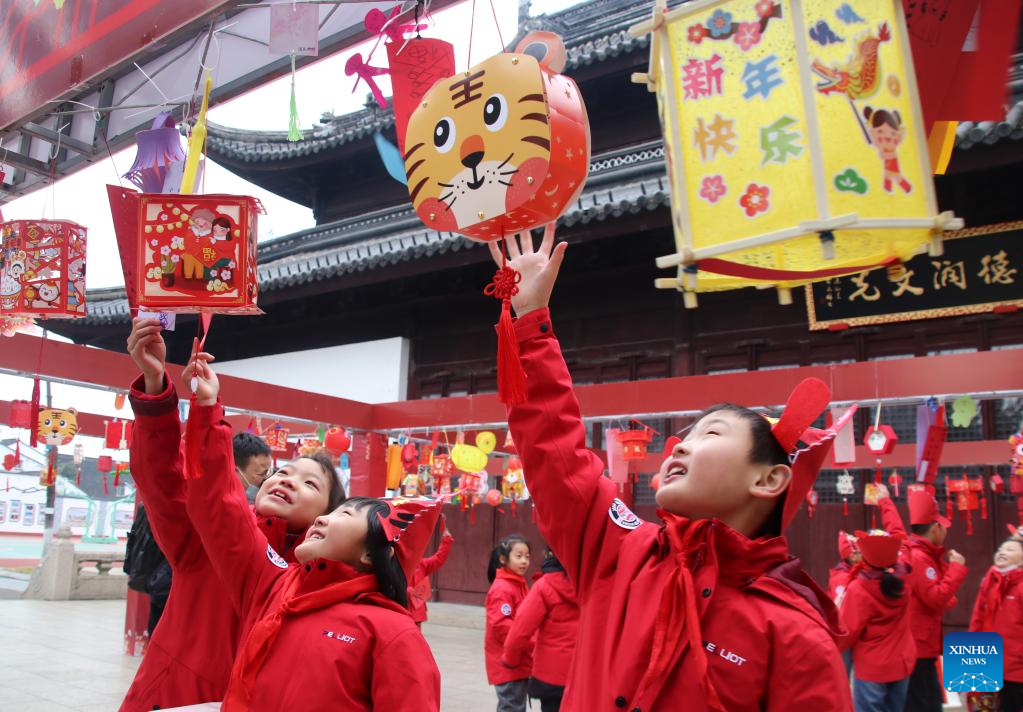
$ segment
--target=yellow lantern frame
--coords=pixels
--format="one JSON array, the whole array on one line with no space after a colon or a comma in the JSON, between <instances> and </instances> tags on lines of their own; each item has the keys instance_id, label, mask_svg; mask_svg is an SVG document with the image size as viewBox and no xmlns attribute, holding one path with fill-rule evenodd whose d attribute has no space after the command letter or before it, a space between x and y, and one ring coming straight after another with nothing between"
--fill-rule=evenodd
<instances>
[{"instance_id":1,"label":"yellow lantern frame","mask_svg":"<svg viewBox=\"0 0 1023 712\"><path fill-rule=\"evenodd\" d=\"M872 0L863 14L890 22L890 37L875 41L874 48L885 42L886 59L900 69L904 80L881 87L881 92L906 115L900 140L911 160L904 162L918 192L912 198L916 214L892 216L883 213L902 209L886 185L887 196L879 192L858 204L873 210L855 209L856 201L838 193L837 175L831 188L822 121L837 103L813 86L814 65L809 45L807 17L829 17L846 35L863 34L872 27L864 18L858 28L834 22L842 0L770 0L781 28L774 27L775 40L785 30L795 46L785 57L796 62L788 71L790 102L777 102L786 115L797 116L804 133L800 136L803 168L789 171L810 179L812 202L800 188L803 201L813 206L810 213L785 222L783 215L774 215L768 230L749 229L733 219L728 240L705 239L709 228L722 229L696 197L696 150L684 141L684 129L693 129L697 105L703 110L700 122L727 106L733 113L749 106L735 105L735 96L721 96L717 103L690 101L683 104L680 62L683 31L700 33L716 15L743 17L767 8L764 0L696 0L668 12L665 0L655 0L652 19L629 28L633 36L651 35L649 72L634 74L632 79L658 94L669 172L676 252L656 259L657 267L678 269L675 277L655 279L655 286L682 291L686 307L696 307L696 292L749 287L778 287L780 303L791 303L791 288L814 281L858 272L909 258L927 246L934 257L942 253L942 232L962 228L962 221L949 212L938 212L909 41L900 0ZM819 238L824 265L811 269L756 269L765 252L784 264L785 250L800 249L805 267L809 244ZM735 175L757 175L749 159L756 146L731 162ZM718 43L725 62L753 57L725 43ZM870 151L876 150L851 94L847 97ZM838 48L816 47L813 55L833 58L853 47L855 40ZM704 271L699 264L710 259L720 268L735 265L736 273ZM872 242L870 255L856 254L856 249ZM876 83L882 83L882 67L876 66ZM889 175L886 161L883 174L887 185ZM703 25L683 25L702 18ZM772 20L761 14L762 27ZM690 45L701 40L687 35Z\"/></svg>"}]
</instances>

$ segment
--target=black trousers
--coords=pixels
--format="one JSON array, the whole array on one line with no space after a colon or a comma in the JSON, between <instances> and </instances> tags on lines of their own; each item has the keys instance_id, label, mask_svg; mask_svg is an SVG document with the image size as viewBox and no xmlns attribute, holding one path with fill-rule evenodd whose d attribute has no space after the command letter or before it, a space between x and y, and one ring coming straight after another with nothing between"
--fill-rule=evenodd
<instances>
[{"instance_id":1,"label":"black trousers","mask_svg":"<svg viewBox=\"0 0 1023 712\"><path fill-rule=\"evenodd\" d=\"M942 697L941 684L938 678L935 658L918 658L910 677L909 684L904 712L942 712Z\"/></svg>"},{"instance_id":2,"label":"black trousers","mask_svg":"<svg viewBox=\"0 0 1023 712\"><path fill-rule=\"evenodd\" d=\"M558 686L547 683L534 677L530 677L528 682L527 691L530 697L539 699L541 703L541 712L559 712L565 688L564 686Z\"/></svg>"}]
</instances>

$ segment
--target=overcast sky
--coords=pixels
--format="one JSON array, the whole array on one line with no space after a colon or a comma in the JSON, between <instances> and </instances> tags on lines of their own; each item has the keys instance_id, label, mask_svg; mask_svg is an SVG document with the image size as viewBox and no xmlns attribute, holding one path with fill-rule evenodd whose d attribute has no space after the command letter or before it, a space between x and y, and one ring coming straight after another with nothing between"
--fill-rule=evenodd
<instances>
[{"instance_id":1,"label":"overcast sky","mask_svg":"<svg viewBox=\"0 0 1023 712\"><path fill-rule=\"evenodd\" d=\"M108 158L50 186L1 206L5 219L59 217L72 220L88 227L87 288L92 289L124 285L105 186L117 180L133 163L135 147L113 155L113 166ZM342 71L349 55L359 50L365 58L371 42L325 58L298 71L296 81L296 97L302 128L315 126L323 112L331 111L338 115L358 110L365 102L368 91L362 83L353 95L353 80ZM290 76L286 76L209 110L210 121L227 127L258 130L287 130L290 95ZM264 204L268 214L259 219L260 240L283 235L314 225L311 210L270 193L238 177L209 159L206 163L205 192L254 195ZM468 33L458 28L468 28L472 2L465 2L435 14L436 25L422 34L441 37L455 43L456 67L467 67ZM471 51L474 63L502 49L488 1L478 0ZM514 0L494 0L501 33L507 43L516 33L518 2ZM553 12L577 4L580 0L533 0L531 14ZM386 66L386 54L379 48L371 61L375 66ZM378 81L386 97L390 95L390 79L383 75Z\"/></svg>"}]
</instances>

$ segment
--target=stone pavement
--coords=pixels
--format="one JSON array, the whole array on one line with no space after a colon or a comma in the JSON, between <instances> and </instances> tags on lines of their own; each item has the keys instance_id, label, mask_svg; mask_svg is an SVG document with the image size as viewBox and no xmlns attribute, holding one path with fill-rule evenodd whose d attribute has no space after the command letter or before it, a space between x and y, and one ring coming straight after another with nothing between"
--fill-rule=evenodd
<instances>
[{"instance_id":1,"label":"stone pavement","mask_svg":"<svg viewBox=\"0 0 1023 712\"><path fill-rule=\"evenodd\" d=\"M139 660L121 653L125 601L64 601L0 600L0 710L7 712L115 712L135 673ZM423 628L442 673L442 712L478 712L496 707L496 695L487 684L483 661L483 627L454 627L427 623ZM459 609L468 607L446 607L438 604L437 620L447 622L460 616ZM467 625L476 625L475 608L462 615Z\"/></svg>"}]
</instances>

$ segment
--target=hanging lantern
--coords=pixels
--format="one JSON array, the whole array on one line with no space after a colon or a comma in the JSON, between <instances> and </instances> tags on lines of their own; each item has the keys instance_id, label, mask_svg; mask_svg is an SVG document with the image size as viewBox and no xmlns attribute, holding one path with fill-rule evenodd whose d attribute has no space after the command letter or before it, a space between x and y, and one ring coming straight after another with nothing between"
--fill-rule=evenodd
<instances>
[{"instance_id":1,"label":"hanging lantern","mask_svg":"<svg viewBox=\"0 0 1023 712\"><path fill-rule=\"evenodd\" d=\"M32 429L33 423L31 403L26 400L15 400L10 403L8 423L9 427L17 429Z\"/></svg>"},{"instance_id":2,"label":"hanging lantern","mask_svg":"<svg viewBox=\"0 0 1023 712\"><path fill-rule=\"evenodd\" d=\"M297 454L301 457L308 457L319 451L323 448L321 441L316 438L301 438L297 444Z\"/></svg>"},{"instance_id":3,"label":"hanging lantern","mask_svg":"<svg viewBox=\"0 0 1023 712\"><path fill-rule=\"evenodd\" d=\"M433 461L431 465L431 475L434 485L434 493L441 495L450 495L452 492L451 483L451 479L455 471L455 467L449 456L445 454L438 454L433 456Z\"/></svg>"},{"instance_id":4,"label":"hanging lantern","mask_svg":"<svg viewBox=\"0 0 1023 712\"><path fill-rule=\"evenodd\" d=\"M420 482L417 467L416 471L408 472L402 480L401 491L403 497L414 498L419 495L419 484Z\"/></svg>"},{"instance_id":5,"label":"hanging lantern","mask_svg":"<svg viewBox=\"0 0 1023 712\"><path fill-rule=\"evenodd\" d=\"M263 438L274 453L281 456L287 452L288 445L287 441L289 434L289 430L285 428L279 423L275 423L263 433Z\"/></svg>"},{"instance_id":6,"label":"hanging lantern","mask_svg":"<svg viewBox=\"0 0 1023 712\"><path fill-rule=\"evenodd\" d=\"M111 472L114 468L112 457L109 455L100 455L97 459L97 471L104 474Z\"/></svg>"},{"instance_id":7,"label":"hanging lantern","mask_svg":"<svg viewBox=\"0 0 1023 712\"><path fill-rule=\"evenodd\" d=\"M422 101L425 94L437 81L454 75L455 69L454 48L452 44L442 39L417 37L406 41L393 36L386 46L392 89L392 101L395 119L395 130L400 151L405 152L406 127L410 116Z\"/></svg>"},{"instance_id":8,"label":"hanging lantern","mask_svg":"<svg viewBox=\"0 0 1023 712\"><path fill-rule=\"evenodd\" d=\"M478 434L475 440L476 446L467 445L463 442L456 444L452 450L451 458L456 468L464 472L476 472L485 470L489 455L493 450L496 444L496 439L493 433L488 431L483 431Z\"/></svg>"},{"instance_id":9,"label":"hanging lantern","mask_svg":"<svg viewBox=\"0 0 1023 712\"><path fill-rule=\"evenodd\" d=\"M509 458L504 470L502 480L502 495L515 501L525 499L526 495L523 466L521 460L517 457Z\"/></svg>"},{"instance_id":10,"label":"hanging lantern","mask_svg":"<svg viewBox=\"0 0 1023 712\"><path fill-rule=\"evenodd\" d=\"M894 430L888 425L881 424L868 427L864 439L864 444L870 452L877 456L887 455L893 452L898 441L898 438Z\"/></svg>"},{"instance_id":11,"label":"hanging lantern","mask_svg":"<svg viewBox=\"0 0 1023 712\"><path fill-rule=\"evenodd\" d=\"M324 445L326 449L336 455L346 452L350 449L351 443L351 438L348 432L344 428L338 427L331 427L324 433Z\"/></svg>"},{"instance_id":12,"label":"hanging lantern","mask_svg":"<svg viewBox=\"0 0 1023 712\"><path fill-rule=\"evenodd\" d=\"M104 422L104 447L115 450L124 450L130 446L133 421L116 420Z\"/></svg>"},{"instance_id":13,"label":"hanging lantern","mask_svg":"<svg viewBox=\"0 0 1023 712\"><path fill-rule=\"evenodd\" d=\"M256 273L258 214L266 213L258 199L248 196L220 195L142 194L108 185L108 192L130 303L155 311L243 314L260 314Z\"/></svg>"},{"instance_id":14,"label":"hanging lantern","mask_svg":"<svg viewBox=\"0 0 1023 712\"><path fill-rule=\"evenodd\" d=\"M47 445L59 446L69 444L78 432L77 412L73 407L65 410L61 409L46 408L39 411L37 433L39 441Z\"/></svg>"},{"instance_id":15,"label":"hanging lantern","mask_svg":"<svg viewBox=\"0 0 1023 712\"><path fill-rule=\"evenodd\" d=\"M782 304L791 303L790 287L907 260L928 246L939 255L942 230L961 228L962 221L938 211L919 99L899 0L857 4L858 23L820 37L821 17L839 9L839 2L797 4L783 0L686 3L671 10L660 0L654 4L654 18L630 28L634 37L653 32L649 72L632 76L657 94L671 188L676 252L656 260L660 268L678 267L676 276L657 281L657 286L687 292L686 307L696 306L695 292L775 285Z\"/></svg>"},{"instance_id":16,"label":"hanging lantern","mask_svg":"<svg viewBox=\"0 0 1023 712\"><path fill-rule=\"evenodd\" d=\"M980 509L979 495L983 490L983 484L978 480L970 480L964 471L962 478L956 480L950 479L946 485L949 496L954 495L955 506L962 514L967 523L967 535L973 534L972 512Z\"/></svg>"},{"instance_id":17,"label":"hanging lantern","mask_svg":"<svg viewBox=\"0 0 1023 712\"><path fill-rule=\"evenodd\" d=\"M81 465L84 459L84 449L83 445L79 443L75 445L73 452L73 463L76 465Z\"/></svg>"},{"instance_id":18,"label":"hanging lantern","mask_svg":"<svg viewBox=\"0 0 1023 712\"><path fill-rule=\"evenodd\" d=\"M85 316L85 276L87 229L73 222L60 220L44 221L17 220L0 224L0 316L38 316L52 318L76 318Z\"/></svg>"},{"instance_id":19,"label":"hanging lantern","mask_svg":"<svg viewBox=\"0 0 1023 712\"><path fill-rule=\"evenodd\" d=\"M1014 434L1009 438L1009 442L1011 450L1010 463L1012 467L1011 473L1016 476L1023 476L1023 430Z\"/></svg>"},{"instance_id":20,"label":"hanging lantern","mask_svg":"<svg viewBox=\"0 0 1023 712\"><path fill-rule=\"evenodd\" d=\"M992 492L999 495L1005 491L1005 484L1003 479L999 474L995 474L990 477L989 484Z\"/></svg>"},{"instance_id":21,"label":"hanging lantern","mask_svg":"<svg viewBox=\"0 0 1023 712\"><path fill-rule=\"evenodd\" d=\"M839 495L842 496L843 506L843 515L848 516L848 497L853 496L855 492L855 486L853 480L853 476L846 470L836 478L836 488Z\"/></svg>"},{"instance_id":22,"label":"hanging lantern","mask_svg":"<svg viewBox=\"0 0 1023 712\"><path fill-rule=\"evenodd\" d=\"M402 447L401 454L401 459L404 472L409 473L417 471L419 462L419 454L418 449L414 443L407 443Z\"/></svg>"},{"instance_id":23,"label":"hanging lantern","mask_svg":"<svg viewBox=\"0 0 1023 712\"><path fill-rule=\"evenodd\" d=\"M123 177L129 180L146 193L176 192L181 180L181 172L172 170L176 164L182 165L187 157L181 145L181 136L170 112L161 112L155 117L151 129L136 132L137 153L133 165Z\"/></svg>"},{"instance_id":24,"label":"hanging lantern","mask_svg":"<svg viewBox=\"0 0 1023 712\"><path fill-rule=\"evenodd\" d=\"M647 454L647 447L652 440L655 432L650 428L644 426L639 429L635 429L619 431L615 436L622 445L624 458L626 461L641 460L645 458Z\"/></svg>"},{"instance_id":25,"label":"hanging lantern","mask_svg":"<svg viewBox=\"0 0 1023 712\"><path fill-rule=\"evenodd\" d=\"M486 495L486 503L494 507L498 507L502 503L503 499L502 494L499 490L495 489L490 489Z\"/></svg>"}]
</instances>

